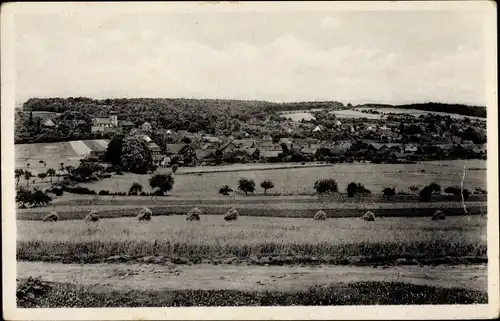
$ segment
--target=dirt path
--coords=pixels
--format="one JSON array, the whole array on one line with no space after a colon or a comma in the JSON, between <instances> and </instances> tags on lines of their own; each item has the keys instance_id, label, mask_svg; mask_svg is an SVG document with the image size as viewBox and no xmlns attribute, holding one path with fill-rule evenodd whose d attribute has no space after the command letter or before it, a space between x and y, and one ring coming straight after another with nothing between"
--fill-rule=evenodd
<instances>
[{"instance_id":1,"label":"dirt path","mask_svg":"<svg viewBox=\"0 0 500 321\"><path fill-rule=\"evenodd\" d=\"M460 288L483 291L487 292L487 266L483 265L422 267L416 266L376 267L324 266L315 267L285 266L249 266L213 265L204 264L185 266L142 264L90 264L84 265L35 262L17 262L17 278L40 277L46 281L61 282L68 282L86 285L111 285L117 289L223 289L246 290L277 290L286 291L303 290L309 286L362 281L393 281L410 283L418 285L432 285L449 288Z\"/></svg>"}]
</instances>

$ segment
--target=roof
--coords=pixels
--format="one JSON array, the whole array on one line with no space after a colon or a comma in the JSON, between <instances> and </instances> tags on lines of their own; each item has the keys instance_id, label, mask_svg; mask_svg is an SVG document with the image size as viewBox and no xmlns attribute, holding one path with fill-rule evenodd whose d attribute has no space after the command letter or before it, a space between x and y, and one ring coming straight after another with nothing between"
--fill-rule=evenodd
<instances>
[{"instance_id":1,"label":"roof","mask_svg":"<svg viewBox=\"0 0 500 321\"><path fill-rule=\"evenodd\" d=\"M204 136L203 139L210 142L219 142L221 141L220 138L213 136Z\"/></svg>"},{"instance_id":2,"label":"roof","mask_svg":"<svg viewBox=\"0 0 500 321\"><path fill-rule=\"evenodd\" d=\"M282 151L280 150L263 150L260 152L260 156L262 157L269 158L278 157L281 152L282 154Z\"/></svg>"},{"instance_id":3,"label":"roof","mask_svg":"<svg viewBox=\"0 0 500 321\"><path fill-rule=\"evenodd\" d=\"M48 118L44 120L42 124L45 126L51 127L55 125L53 121L50 119Z\"/></svg>"},{"instance_id":4,"label":"roof","mask_svg":"<svg viewBox=\"0 0 500 321\"><path fill-rule=\"evenodd\" d=\"M313 154L317 152L317 148L305 147L301 149L300 152L304 154Z\"/></svg>"},{"instance_id":5,"label":"roof","mask_svg":"<svg viewBox=\"0 0 500 321\"><path fill-rule=\"evenodd\" d=\"M149 143L153 141L152 140L149 136L145 135L141 135L140 137L144 140Z\"/></svg>"},{"instance_id":6,"label":"roof","mask_svg":"<svg viewBox=\"0 0 500 321\"><path fill-rule=\"evenodd\" d=\"M99 118L97 117L93 119L94 123L98 125L110 125L114 124L113 120L110 118Z\"/></svg>"},{"instance_id":7,"label":"roof","mask_svg":"<svg viewBox=\"0 0 500 321\"><path fill-rule=\"evenodd\" d=\"M232 143L237 146L244 147L251 147L255 146L256 143L255 140L246 139L243 139L239 140L233 140Z\"/></svg>"},{"instance_id":8,"label":"roof","mask_svg":"<svg viewBox=\"0 0 500 321\"><path fill-rule=\"evenodd\" d=\"M135 124L127 120L122 120L124 121L119 121L119 125L122 126L135 126Z\"/></svg>"},{"instance_id":9,"label":"roof","mask_svg":"<svg viewBox=\"0 0 500 321\"><path fill-rule=\"evenodd\" d=\"M166 148L167 152L174 154L180 153L179 152L183 149L188 146L190 145L186 144L166 144Z\"/></svg>"},{"instance_id":10,"label":"roof","mask_svg":"<svg viewBox=\"0 0 500 321\"><path fill-rule=\"evenodd\" d=\"M434 145L442 149L443 150L449 150L453 148L453 144L437 144L439 145Z\"/></svg>"},{"instance_id":11,"label":"roof","mask_svg":"<svg viewBox=\"0 0 500 321\"><path fill-rule=\"evenodd\" d=\"M199 160L203 160L201 159L207 158L207 157L212 155L215 154L216 150L214 149L196 149L195 152L196 158Z\"/></svg>"},{"instance_id":12,"label":"roof","mask_svg":"<svg viewBox=\"0 0 500 321\"><path fill-rule=\"evenodd\" d=\"M151 149L160 150L160 148L156 143L152 142L150 143L149 143L148 147Z\"/></svg>"},{"instance_id":13,"label":"roof","mask_svg":"<svg viewBox=\"0 0 500 321\"><path fill-rule=\"evenodd\" d=\"M256 148L245 148L244 150L247 154L251 156L252 155L259 149Z\"/></svg>"}]
</instances>

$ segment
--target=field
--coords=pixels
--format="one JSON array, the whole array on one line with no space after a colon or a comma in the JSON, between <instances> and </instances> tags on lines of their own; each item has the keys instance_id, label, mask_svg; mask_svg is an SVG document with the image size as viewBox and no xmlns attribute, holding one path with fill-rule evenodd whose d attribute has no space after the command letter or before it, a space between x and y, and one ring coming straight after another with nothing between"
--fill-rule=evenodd
<instances>
[{"instance_id":1,"label":"field","mask_svg":"<svg viewBox=\"0 0 500 321\"><path fill-rule=\"evenodd\" d=\"M50 143L22 144L15 144L15 164L16 168L28 169L27 163L30 163L29 170L35 173L45 171L49 168L53 168L57 170L60 168L60 163L63 162L65 166L76 166L79 164L79 160L89 155L92 150L106 148L108 142L105 140L83 140L78 141L74 141ZM41 160L45 161L47 165L46 166L38 162Z\"/></svg>"},{"instance_id":2,"label":"field","mask_svg":"<svg viewBox=\"0 0 500 321\"><path fill-rule=\"evenodd\" d=\"M198 263L202 260L231 259L250 262L255 258L257 263L264 255L266 263L279 262L297 263L318 260L323 263L343 262L354 263L348 260L361 260L380 263L400 259L430 260L448 257L459 258L463 257L486 258L486 218L481 216L470 216L450 217L443 221L432 221L428 218L381 218L371 222L350 218L330 219L326 221L315 221L311 219L259 217L241 217L235 222L225 222L222 216L203 216L199 222L187 222L183 216L155 216L151 222L140 222L133 218L104 219L96 223L87 223L81 220L72 220L49 223L33 221L17 221L17 259L29 261L61 261L67 263L91 263L104 261L113 258L117 260L135 260L150 256L162 256L167 259L181 258L187 262Z\"/></svg>"},{"instance_id":3,"label":"field","mask_svg":"<svg viewBox=\"0 0 500 321\"><path fill-rule=\"evenodd\" d=\"M409 192L409 186L414 185L422 187L433 182L440 184L443 189L448 186L460 186L463 173L465 168L464 187L472 190L477 187L486 188L486 160L467 160L461 161L426 162L415 164L334 164L330 166L287 169L223 172L197 173L176 173L174 188L169 194L176 195L217 195L220 186L227 184L235 190L238 179L242 177L253 179L256 183L257 193L263 193L259 183L267 179L273 181L275 186L270 192L285 195L310 194L314 193L313 187L316 180L326 178L334 178L343 192L348 184L353 181L362 183L374 193L379 194L386 187L395 187L397 191ZM112 178L81 185L97 191L104 190L126 192L134 182L140 183L144 188L146 192L151 192L148 175L125 174L112 176ZM480 168L485 170L468 170L471 168ZM164 172L170 172L170 169L163 169ZM193 168L200 171L203 168Z\"/></svg>"},{"instance_id":4,"label":"field","mask_svg":"<svg viewBox=\"0 0 500 321\"><path fill-rule=\"evenodd\" d=\"M463 115L440 112L432 112L414 109L390 108L385 107L383 108L359 107L358 106L357 110L347 109L349 110L339 110L331 111L330 114L334 114L337 118L356 118L379 119L383 118L385 116L384 114L392 113L401 114L409 114L419 118L420 115L429 114L427 113L437 114L443 116L449 116L453 118L462 119L467 117ZM310 120L315 119L314 115L310 112L298 112L296 113L284 114L283 117L290 119L297 122L303 119L306 120ZM380 114L361 113L362 110L371 110L373 109L377 110ZM467 116L468 118L472 119L481 120L485 121L485 118L471 116Z\"/></svg>"}]
</instances>

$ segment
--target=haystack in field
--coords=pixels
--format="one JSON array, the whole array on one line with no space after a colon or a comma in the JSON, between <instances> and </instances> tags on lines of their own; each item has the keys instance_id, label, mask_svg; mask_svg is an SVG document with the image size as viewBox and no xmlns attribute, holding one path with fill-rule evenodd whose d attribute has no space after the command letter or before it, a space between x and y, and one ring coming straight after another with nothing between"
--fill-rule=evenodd
<instances>
[{"instance_id":1,"label":"haystack in field","mask_svg":"<svg viewBox=\"0 0 500 321\"><path fill-rule=\"evenodd\" d=\"M187 221L198 221L200 220L200 216L202 213L202 211L196 207L192 209L187 213L186 218Z\"/></svg>"},{"instance_id":2,"label":"haystack in field","mask_svg":"<svg viewBox=\"0 0 500 321\"><path fill-rule=\"evenodd\" d=\"M224 217L224 218L226 221L230 221L237 220L238 218L239 213L233 208L231 207L226 213Z\"/></svg>"},{"instance_id":3,"label":"haystack in field","mask_svg":"<svg viewBox=\"0 0 500 321\"><path fill-rule=\"evenodd\" d=\"M152 212L149 208L145 207L143 208L142 208L137 216L137 219L140 221L150 221L152 216Z\"/></svg>"},{"instance_id":4,"label":"haystack in field","mask_svg":"<svg viewBox=\"0 0 500 321\"><path fill-rule=\"evenodd\" d=\"M58 214L54 211L53 210L50 214L46 215L43 219L44 222L55 222L59 220Z\"/></svg>"},{"instance_id":5,"label":"haystack in field","mask_svg":"<svg viewBox=\"0 0 500 321\"><path fill-rule=\"evenodd\" d=\"M85 221L94 222L100 221L99 220L100 218L98 212L94 210L93 210L85 217Z\"/></svg>"},{"instance_id":6,"label":"haystack in field","mask_svg":"<svg viewBox=\"0 0 500 321\"><path fill-rule=\"evenodd\" d=\"M432 217L432 220L445 220L445 216L443 212L441 210L437 210Z\"/></svg>"},{"instance_id":7,"label":"haystack in field","mask_svg":"<svg viewBox=\"0 0 500 321\"><path fill-rule=\"evenodd\" d=\"M367 211L362 217L363 220L368 221L373 221L375 220L375 216L373 212Z\"/></svg>"},{"instance_id":8,"label":"haystack in field","mask_svg":"<svg viewBox=\"0 0 500 321\"><path fill-rule=\"evenodd\" d=\"M327 218L326 214L325 212L320 210L321 211L316 212L314 216L314 220L326 220Z\"/></svg>"}]
</instances>

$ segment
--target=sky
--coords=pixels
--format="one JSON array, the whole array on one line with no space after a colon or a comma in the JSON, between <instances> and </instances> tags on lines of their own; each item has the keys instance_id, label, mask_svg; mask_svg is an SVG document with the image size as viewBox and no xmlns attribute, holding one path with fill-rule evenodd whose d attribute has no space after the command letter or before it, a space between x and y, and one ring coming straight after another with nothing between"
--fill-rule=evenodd
<instances>
[{"instance_id":1,"label":"sky","mask_svg":"<svg viewBox=\"0 0 500 321\"><path fill-rule=\"evenodd\" d=\"M320 101L333 100L348 103L404 103L433 101L485 105L485 30L482 13L458 11L374 11L240 12L212 12L159 13L151 12L139 14L85 12L71 15L55 14L16 14L15 19L15 44L16 102L21 103L31 97L56 97L83 96L97 98L126 97L217 98L278 101Z\"/></svg>"}]
</instances>

